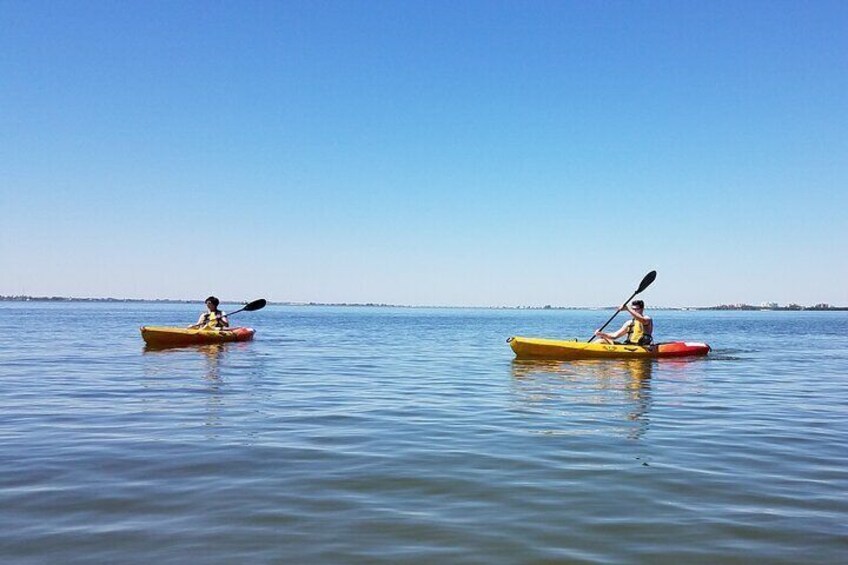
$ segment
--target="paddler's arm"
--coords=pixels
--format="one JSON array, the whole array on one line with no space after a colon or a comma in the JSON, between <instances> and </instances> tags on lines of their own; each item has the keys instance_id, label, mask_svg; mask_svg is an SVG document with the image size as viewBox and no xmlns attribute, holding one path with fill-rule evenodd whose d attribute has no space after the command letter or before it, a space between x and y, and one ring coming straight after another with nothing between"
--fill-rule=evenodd
<instances>
[{"instance_id":1,"label":"paddler's arm","mask_svg":"<svg viewBox=\"0 0 848 565\"><path fill-rule=\"evenodd\" d=\"M197 329L203 326L205 322L205 313L202 313L199 317L197 322L194 324L187 326L188 329Z\"/></svg>"},{"instance_id":2,"label":"paddler's arm","mask_svg":"<svg viewBox=\"0 0 848 565\"><path fill-rule=\"evenodd\" d=\"M614 341L610 334L605 333L600 331L601 330L596 330L593 334L604 342L608 344L610 344Z\"/></svg>"},{"instance_id":3,"label":"paddler's arm","mask_svg":"<svg viewBox=\"0 0 848 565\"><path fill-rule=\"evenodd\" d=\"M595 333L596 336L607 341L611 343L616 339L621 336L626 334L629 330L630 321L624 323L622 327L619 330L612 334L608 334L597 330Z\"/></svg>"},{"instance_id":4,"label":"paddler's arm","mask_svg":"<svg viewBox=\"0 0 848 565\"><path fill-rule=\"evenodd\" d=\"M644 324L650 321L650 318L644 315L639 313L630 307L629 305L625 304L622 309L627 311L631 316L639 321Z\"/></svg>"},{"instance_id":5,"label":"paddler's arm","mask_svg":"<svg viewBox=\"0 0 848 565\"><path fill-rule=\"evenodd\" d=\"M220 320L223 325L223 327L229 327L229 322L227 316L225 312L221 311L221 316Z\"/></svg>"}]
</instances>

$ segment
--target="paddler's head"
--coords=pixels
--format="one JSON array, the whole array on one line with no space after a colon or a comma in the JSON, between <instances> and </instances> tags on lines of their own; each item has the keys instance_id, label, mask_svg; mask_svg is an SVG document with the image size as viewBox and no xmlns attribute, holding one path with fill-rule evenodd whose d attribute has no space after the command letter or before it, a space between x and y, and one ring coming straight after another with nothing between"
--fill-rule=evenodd
<instances>
[{"instance_id":1,"label":"paddler's head","mask_svg":"<svg viewBox=\"0 0 848 565\"><path fill-rule=\"evenodd\" d=\"M637 299L638 300L633 300L631 303L631 307L636 310L642 311L644 308L644 301Z\"/></svg>"},{"instance_id":2,"label":"paddler's head","mask_svg":"<svg viewBox=\"0 0 848 565\"><path fill-rule=\"evenodd\" d=\"M209 296L205 301L207 307L209 311L213 312L217 309L220 302L217 298L213 296Z\"/></svg>"}]
</instances>

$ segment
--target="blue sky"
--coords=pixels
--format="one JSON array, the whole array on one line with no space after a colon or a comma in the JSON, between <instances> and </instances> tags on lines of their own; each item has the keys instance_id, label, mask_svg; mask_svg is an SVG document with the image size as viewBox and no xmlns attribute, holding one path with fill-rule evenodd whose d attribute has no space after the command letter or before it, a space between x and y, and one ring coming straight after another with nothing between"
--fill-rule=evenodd
<instances>
[{"instance_id":1,"label":"blue sky","mask_svg":"<svg viewBox=\"0 0 848 565\"><path fill-rule=\"evenodd\" d=\"M660 273L644 299L667 306L767 301L848 305L848 222L848 2L341 2L1 2L0 10L0 257L0 294L184 298L267 299L283 301L378 302L417 305L608 305L624 299L650 269Z\"/></svg>"}]
</instances>

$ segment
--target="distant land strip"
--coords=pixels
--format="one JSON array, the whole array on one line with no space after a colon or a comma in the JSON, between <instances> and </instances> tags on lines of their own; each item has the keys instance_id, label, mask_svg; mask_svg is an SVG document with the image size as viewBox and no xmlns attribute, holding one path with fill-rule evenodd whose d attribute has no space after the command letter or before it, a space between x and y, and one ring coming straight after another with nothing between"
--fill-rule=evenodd
<instances>
[{"instance_id":1,"label":"distant land strip","mask_svg":"<svg viewBox=\"0 0 848 565\"><path fill-rule=\"evenodd\" d=\"M618 306L594 307L571 307L547 305L543 306L415 306L381 303L333 303L311 302L272 302L268 304L288 306L314 306L359 307L424 308L514 309L531 310L610 310ZM704 307L674 307L652 306L649 310L671 310L684 311L689 310L712 311L848 311L848 306L835 306L825 303L821 303L810 306L806 306L792 303L786 306L771 303L759 306L746 304L726 304ZM160 299L108 298L87 298L50 296L0 295L0 302L74 302L97 303L148 303L181 304L201 303L200 299L189 300L181 299ZM221 304L241 304L241 302L223 300Z\"/></svg>"}]
</instances>

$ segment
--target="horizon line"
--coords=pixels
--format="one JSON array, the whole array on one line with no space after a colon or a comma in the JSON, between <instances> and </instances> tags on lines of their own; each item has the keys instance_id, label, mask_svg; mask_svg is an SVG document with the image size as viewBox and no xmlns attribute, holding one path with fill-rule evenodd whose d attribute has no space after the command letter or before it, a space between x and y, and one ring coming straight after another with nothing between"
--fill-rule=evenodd
<instances>
[{"instance_id":1,"label":"horizon line","mask_svg":"<svg viewBox=\"0 0 848 565\"><path fill-rule=\"evenodd\" d=\"M617 308L617 305L601 306L556 306L549 304L539 306L525 305L415 305L369 302L327 302L305 301L268 301L268 305L293 306L358 307L451 309L520 309L543 310L609 310ZM848 306L837 306L826 303L818 303L809 307L792 302L785 306L768 302L768 306L737 303L708 306L652 306L648 310L725 310L756 311L831 311L848 310ZM136 303L169 303L180 304L203 303L201 299L142 298L88 297L13 295L0 295L0 302L113 302ZM244 301L221 300L221 304L243 305Z\"/></svg>"}]
</instances>

